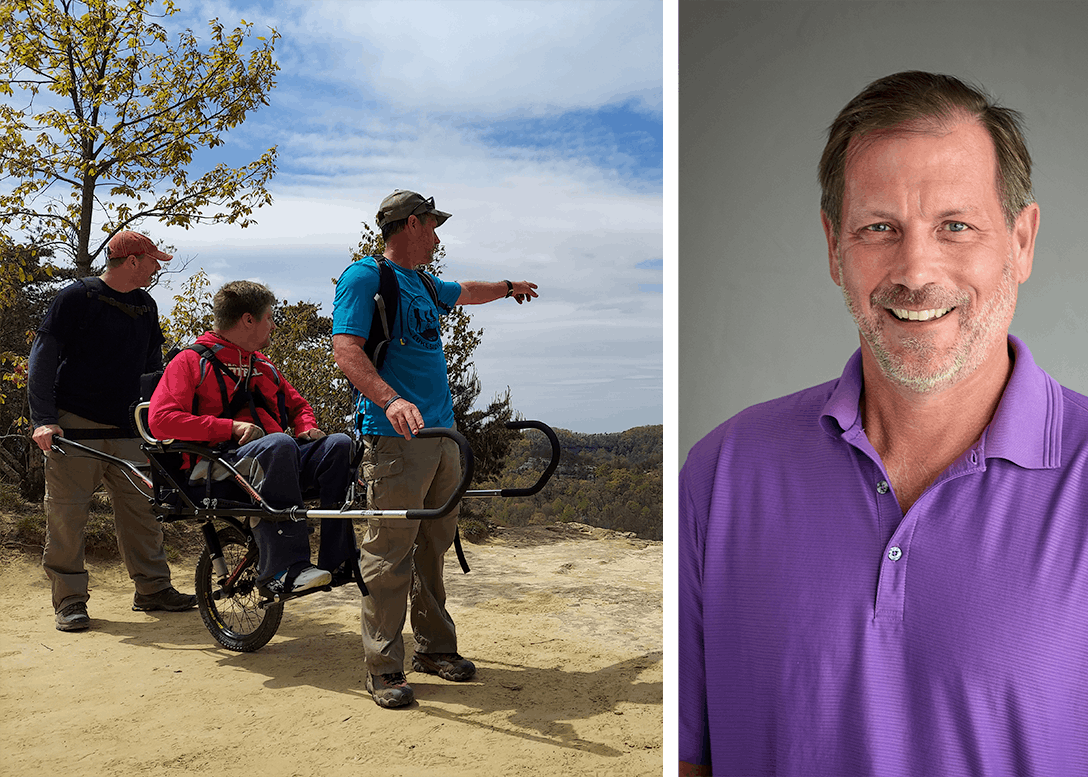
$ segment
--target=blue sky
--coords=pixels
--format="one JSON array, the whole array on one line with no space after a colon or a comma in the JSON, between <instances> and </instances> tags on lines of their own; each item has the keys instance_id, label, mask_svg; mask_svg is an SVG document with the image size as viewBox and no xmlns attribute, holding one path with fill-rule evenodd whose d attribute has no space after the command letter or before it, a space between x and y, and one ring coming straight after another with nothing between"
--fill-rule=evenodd
<instances>
[{"instance_id":1,"label":"blue sky","mask_svg":"<svg viewBox=\"0 0 1088 777\"><path fill-rule=\"evenodd\" d=\"M216 16L229 30L241 19L281 32L275 55L282 68L269 104L225 136L226 145L197 157L196 165L247 163L272 145L279 145L278 173L270 187L275 203L256 212L258 224L244 230L231 226L203 226L187 230L145 222L143 227L175 248L177 257L210 274L214 285L243 276L268 284L281 299L317 301L330 314L333 284L382 198L397 187L420 191L454 216L440 229L449 279L530 280L539 284L541 297L528 306L503 301L471 308L474 326L486 332L475 357L485 400L509 387L516 410L552 425L583 432L620 431L634 426L662 423L662 178L662 5L656 0L549 2L545 0L425 2L278 0L274 3L184 3L182 12L166 20L169 30L188 28L206 39L207 20ZM181 286L177 277L154 293L167 311Z\"/></svg>"}]
</instances>

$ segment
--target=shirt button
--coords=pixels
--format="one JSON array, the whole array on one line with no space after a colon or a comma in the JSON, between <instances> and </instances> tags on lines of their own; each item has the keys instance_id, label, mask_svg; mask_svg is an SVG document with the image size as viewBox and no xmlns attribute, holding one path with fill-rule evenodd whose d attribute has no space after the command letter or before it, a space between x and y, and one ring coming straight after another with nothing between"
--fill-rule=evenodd
<instances>
[{"instance_id":1,"label":"shirt button","mask_svg":"<svg viewBox=\"0 0 1088 777\"><path fill-rule=\"evenodd\" d=\"M902 556L902 550L898 546L894 546L889 549L888 556L889 559L894 562L899 560Z\"/></svg>"},{"instance_id":2,"label":"shirt button","mask_svg":"<svg viewBox=\"0 0 1088 777\"><path fill-rule=\"evenodd\" d=\"M889 491L889 483L885 480L881 480L877 485L877 492L882 495L885 494Z\"/></svg>"}]
</instances>

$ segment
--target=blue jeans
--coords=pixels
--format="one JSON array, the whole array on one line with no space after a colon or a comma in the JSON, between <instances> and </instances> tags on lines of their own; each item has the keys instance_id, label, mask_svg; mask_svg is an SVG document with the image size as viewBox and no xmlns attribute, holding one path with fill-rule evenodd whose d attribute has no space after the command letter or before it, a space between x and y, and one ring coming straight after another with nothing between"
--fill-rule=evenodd
<instances>
[{"instance_id":1,"label":"blue jeans","mask_svg":"<svg viewBox=\"0 0 1088 777\"><path fill-rule=\"evenodd\" d=\"M342 502L352 475L350 464L352 443L348 435L340 433L325 436L315 441L299 441L283 433L273 433L241 446L228 456L232 462L245 457L256 459L265 473L257 490L272 508L302 507L304 494L317 496L321 508L338 508ZM260 556L258 583L263 583L286 569L290 580L311 563L307 522L287 520L279 521L263 520L253 529ZM319 568L332 569L355 555L354 528L349 519L322 519Z\"/></svg>"}]
</instances>

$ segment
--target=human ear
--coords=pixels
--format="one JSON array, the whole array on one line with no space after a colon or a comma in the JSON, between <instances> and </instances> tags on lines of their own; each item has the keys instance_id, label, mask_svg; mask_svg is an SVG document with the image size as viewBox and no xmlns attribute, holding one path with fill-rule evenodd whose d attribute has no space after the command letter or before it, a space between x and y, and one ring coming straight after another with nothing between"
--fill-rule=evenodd
<instances>
[{"instance_id":1,"label":"human ear","mask_svg":"<svg viewBox=\"0 0 1088 777\"><path fill-rule=\"evenodd\" d=\"M1029 278L1032 269L1035 241L1038 231L1040 216L1040 210L1037 203L1031 203L1022 210L1016 220L1010 233L1011 243L1011 256L1017 276L1018 283L1023 283Z\"/></svg>"},{"instance_id":2,"label":"human ear","mask_svg":"<svg viewBox=\"0 0 1088 777\"><path fill-rule=\"evenodd\" d=\"M836 285L840 285L840 279L838 261L838 236L835 232L832 224L825 212L821 211L821 223L824 231L828 249L829 269L831 277Z\"/></svg>"}]
</instances>

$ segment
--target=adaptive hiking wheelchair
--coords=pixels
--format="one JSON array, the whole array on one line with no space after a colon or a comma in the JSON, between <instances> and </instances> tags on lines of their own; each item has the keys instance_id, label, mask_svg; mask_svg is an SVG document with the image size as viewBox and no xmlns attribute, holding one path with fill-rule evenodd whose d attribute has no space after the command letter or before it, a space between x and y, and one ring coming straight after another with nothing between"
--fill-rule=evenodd
<instances>
[{"instance_id":1,"label":"adaptive hiking wheelchair","mask_svg":"<svg viewBox=\"0 0 1088 777\"><path fill-rule=\"evenodd\" d=\"M451 429L425 428L416 433L418 437L449 437L457 443L462 457L462 476L457 488L444 505L434 509L377 510L356 508L356 490L362 447L358 444L352 461L353 481L341 510L291 508L283 510L272 509L236 468L223 458L224 451L182 441L154 439L147 422L149 402L134 407L134 424L148 458L147 463L131 462L101 452L64 437L54 437L53 450L61 454L90 456L120 467L137 487L147 494L160 522L200 521L205 546L196 565L195 587L201 619L216 641L232 651L253 652L265 645L275 634L281 622L284 602L354 582L364 596L368 595L356 554L346 574L335 575L330 584L297 593L271 594L256 585L259 553L248 519L281 520L381 518L434 519L448 515L462 498L516 497L533 495L543 488L559 464L559 442L552 428L538 421L511 421L506 424L509 429L535 429L546 435L551 447L550 459L535 483L526 489L468 490L474 470L473 454L465 437ZM225 468L226 480L189 484L187 470L181 470L182 453ZM454 545L463 571L469 572L458 534Z\"/></svg>"}]
</instances>

